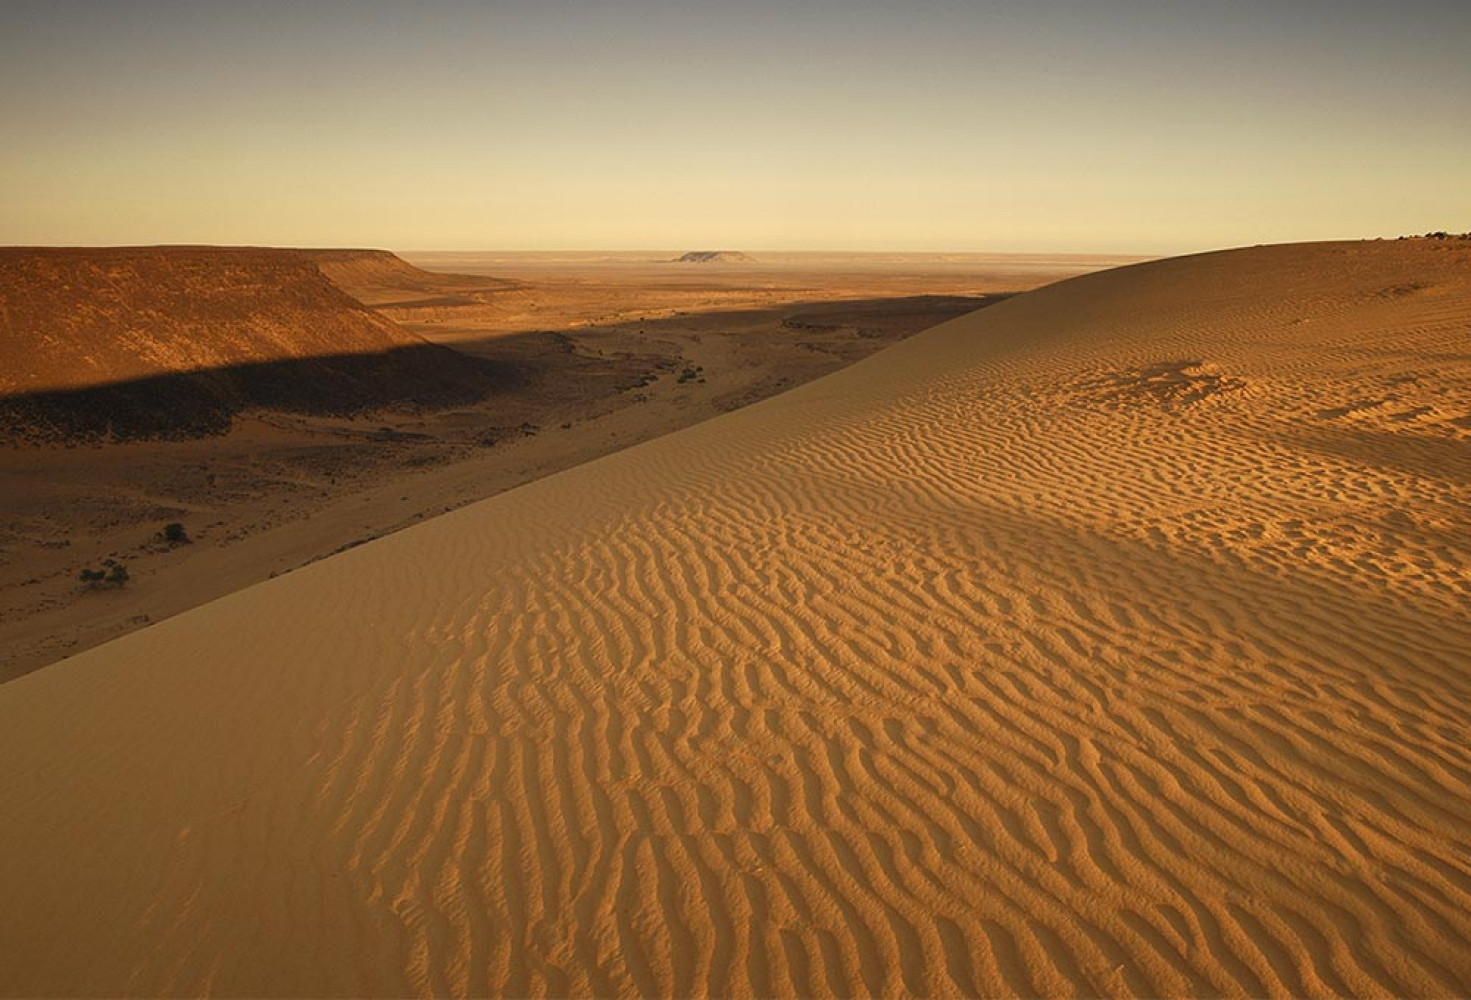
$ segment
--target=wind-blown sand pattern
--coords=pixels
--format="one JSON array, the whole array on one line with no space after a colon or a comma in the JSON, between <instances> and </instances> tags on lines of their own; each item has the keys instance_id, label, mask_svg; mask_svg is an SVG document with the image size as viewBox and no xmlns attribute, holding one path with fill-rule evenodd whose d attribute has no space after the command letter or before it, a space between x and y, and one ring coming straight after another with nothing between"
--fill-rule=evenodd
<instances>
[{"instance_id":1,"label":"wind-blown sand pattern","mask_svg":"<svg viewBox=\"0 0 1471 1000\"><path fill-rule=\"evenodd\" d=\"M934 329L840 373L759 405L557 475L255 587L0 687L0 990L6 993L863 995L1467 995L1471 981L1471 251L1413 241L1264 248L1147 264L1063 282Z\"/></svg>"}]
</instances>

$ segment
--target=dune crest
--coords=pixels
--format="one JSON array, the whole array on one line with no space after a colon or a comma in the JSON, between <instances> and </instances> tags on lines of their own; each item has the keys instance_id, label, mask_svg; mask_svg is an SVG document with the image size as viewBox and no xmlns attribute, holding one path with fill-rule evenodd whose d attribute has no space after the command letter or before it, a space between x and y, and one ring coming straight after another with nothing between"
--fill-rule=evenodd
<instances>
[{"instance_id":1,"label":"dune crest","mask_svg":"<svg viewBox=\"0 0 1471 1000\"><path fill-rule=\"evenodd\" d=\"M1058 283L947 324L785 395L537 482L221 600L0 687L1 994L362 995L1463 995L1471 990L1471 614L1471 355L1471 247L1410 241L1258 248L1140 265Z\"/></svg>"}]
</instances>

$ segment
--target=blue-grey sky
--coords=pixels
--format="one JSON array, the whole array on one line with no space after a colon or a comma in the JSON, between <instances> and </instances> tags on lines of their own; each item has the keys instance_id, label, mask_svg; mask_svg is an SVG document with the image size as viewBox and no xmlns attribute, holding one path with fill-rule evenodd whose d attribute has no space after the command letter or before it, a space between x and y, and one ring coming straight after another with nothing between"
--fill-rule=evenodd
<instances>
[{"instance_id":1,"label":"blue-grey sky","mask_svg":"<svg viewBox=\"0 0 1471 1000\"><path fill-rule=\"evenodd\" d=\"M0 17L0 243L66 244L188 242L486 249L741 247L763 249L1086 250L1162 253L1250 243L1471 228L1471 2L1259 2L756 0L740 3L559 0L391 3L362 0L194 2L5 2Z\"/></svg>"}]
</instances>

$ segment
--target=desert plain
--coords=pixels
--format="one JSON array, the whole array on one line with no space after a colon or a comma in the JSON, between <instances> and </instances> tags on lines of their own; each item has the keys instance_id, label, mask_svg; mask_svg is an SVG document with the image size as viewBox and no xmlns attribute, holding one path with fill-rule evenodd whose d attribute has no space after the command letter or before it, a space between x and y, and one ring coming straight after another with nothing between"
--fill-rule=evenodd
<instances>
[{"instance_id":1,"label":"desert plain","mask_svg":"<svg viewBox=\"0 0 1471 1000\"><path fill-rule=\"evenodd\" d=\"M88 629L58 619L26 634L12 674L72 648L45 637L71 627L77 653L0 685L0 992L7 995L1466 996L1471 984L1471 241L1414 239L1257 247L1121 266L1062 280L941 281L855 313L848 294L708 288L681 272L662 301L592 289L585 276L542 298L535 262L483 261L497 285L395 289L379 275L356 286L353 328L397 345L398 329L497 363L562 352L588 376L544 422L521 416L514 393L540 375L519 369L477 408L365 418L230 411L231 433L148 446L217 467L191 499L153 486L183 464L142 472L141 444L17 446L6 462L57 462L108 453L94 519L68 528L105 552L107 496L151 507L133 523L188 519L200 534L264 524L237 548L298 523L381 537L350 547L327 529L213 573L254 584L203 602L158 599L165 619L89 649ZM157 552L119 601L157 594L195 562L224 567L231 545ZM353 489L334 493L321 466L281 456L336 432L386 457L346 462ZM48 511L15 514L6 549L71 556L33 541ZM248 502L216 499L254 461ZM81 473L58 481L57 508L86 492ZM464 454L495 428L492 448L495 465ZM507 328L491 304L524 295ZM1042 285L995 303L957 299ZM6 631L24 600L6 583ZM302 517L270 514L311 495ZM371 271L356 258L311 267Z\"/></svg>"}]
</instances>

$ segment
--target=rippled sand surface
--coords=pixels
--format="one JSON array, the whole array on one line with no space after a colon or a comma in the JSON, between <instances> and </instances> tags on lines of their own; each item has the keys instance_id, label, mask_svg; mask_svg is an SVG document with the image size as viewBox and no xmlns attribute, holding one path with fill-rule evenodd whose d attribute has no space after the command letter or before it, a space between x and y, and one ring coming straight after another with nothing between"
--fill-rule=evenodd
<instances>
[{"instance_id":1,"label":"rippled sand surface","mask_svg":"<svg viewBox=\"0 0 1471 1000\"><path fill-rule=\"evenodd\" d=\"M942 326L799 390L521 488L218 601L0 688L0 992L15 994L489 995L1466 995L1471 988L1471 244L1417 241L1262 248L1138 265L1053 285Z\"/></svg>"}]
</instances>

